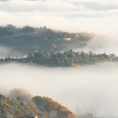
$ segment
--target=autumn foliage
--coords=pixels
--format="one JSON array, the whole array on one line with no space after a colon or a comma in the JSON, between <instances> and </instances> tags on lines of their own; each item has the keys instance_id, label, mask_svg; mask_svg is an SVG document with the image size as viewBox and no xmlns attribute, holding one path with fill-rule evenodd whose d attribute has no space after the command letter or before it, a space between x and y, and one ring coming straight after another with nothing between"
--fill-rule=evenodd
<instances>
[{"instance_id":1,"label":"autumn foliage","mask_svg":"<svg viewBox=\"0 0 118 118\"><path fill-rule=\"evenodd\" d=\"M18 89L18 90L16 89L12 90L12 94L15 91L17 95L21 95L19 96L14 99L10 97L6 97L2 95L0 95L0 118L9 118L7 117L12 118L10 117L19 118L34 118L34 116L38 116L40 118L53 118L51 117L56 118L76 118L76 116L67 108L63 106L57 102L50 98L46 97L36 96L32 98L30 102L28 101L26 102L25 100L27 99L22 99L28 92L22 89L22 91ZM55 117L51 116L53 115L53 112L55 112Z\"/></svg>"},{"instance_id":2,"label":"autumn foliage","mask_svg":"<svg viewBox=\"0 0 118 118\"><path fill-rule=\"evenodd\" d=\"M51 110L57 110L57 117L62 118L75 118L75 115L68 109L57 102L56 102L50 98L46 97L36 96L33 98L33 102L36 104L37 108L40 108L38 109L43 108L45 108L41 111L44 111L51 112Z\"/></svg>"}]
</instances>

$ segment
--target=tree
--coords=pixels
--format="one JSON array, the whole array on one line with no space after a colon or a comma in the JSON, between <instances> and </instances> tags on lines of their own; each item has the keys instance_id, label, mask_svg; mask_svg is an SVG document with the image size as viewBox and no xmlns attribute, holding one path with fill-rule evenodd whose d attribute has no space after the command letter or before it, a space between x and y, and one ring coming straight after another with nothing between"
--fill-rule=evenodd
<instances>
[{"instance_id":1,"label":"tree","mask_svg":"<svg viewBox=\"0 0 118 118\"><path fill-rule=\"evenodd\" d=\"M91 50L89 53L89 56L92 56L93 55Z\"/></svg>"},{"instance_id":2,"label":"tree","mask_svg":"<svg viewBox=\"0 0 118 118\"><path fill-rule=\"evenodd\" d=\"M55 57L54 60L55 64L59 64L60 63L60 59L57 57Z\"/></svg>"},{"instance_id":3,"label":"tree","mask_svg":"<svg viewBox=\"0 0 118 118\"><path fill-rule=\"evenodd\" d=\"M68 51L71 53L74 51L71 49Z\"/></svg>"},{"instance_id":4,"label":"tree","mask_svg":"<svg viewBox=\"0 0 118 118\"><path fill-rule=\"evenodd\" d=\"M47 41L49 39L46 37L43 39Z\"/></svg>"},{"instance_id":5,"label":"tree","mask_svg":"<svg viewBox=\"0 0 118 118\"><path fill-rule=\"evenodd\" d=\"M82 50L81 55L82 59L84 56L84 52Z\"/></svg>"},{"instance_id":6,"label":"tree","mask_svg":"<svg viewBox=\"0 0 118 118\"><path fill-rule=\"evenodd\" d=\"M16 99L19 101L21 101L21 99L18 95Z\"/></svg>"},{"instance_id":7,"label":"tree","mask_svg":"<svg viewBox=\"0 0 118 118\"><path fill-rule=\"evenodd\" d=\"M7 101L11 101L11 97L7 97Z\"/></svg>"},{"instance_id":8,"label":"tree","mask_svg":"<svg viewBox=\"0 0 118 118\"><path fill-rule=\"evenodd\" d=\"M32 57L32 55L33 54L29 53L29 56Z\"/></svg>"},{"instance_id":9,"label":"tree","mask_svg":"<svg viewBox=\"0 0 118 118\"><path fill-rule=\"evenodd\" d=\"M52 46L52 48L56 48L56 44L53 43Z\"/></svg>"},{"instance_id":10,"label":"tree","mask_svg":"<svg viewBox=\"0 0 118 118\"><path fill-rule=\"evenodd\" d=\"M48 30L46 26L43 27L44 31L47 31Z\"/></svg>"},{"instance_id":11,"label":"tree","mask_svg":"<svg viewBox=\"0 0 118 118\"><path fill-rule=\"evenodd\" d=\"M38 110L37 109L36 105L32 102L29 103L29 108L34 111Z\"/></svg>"}]
</instances>

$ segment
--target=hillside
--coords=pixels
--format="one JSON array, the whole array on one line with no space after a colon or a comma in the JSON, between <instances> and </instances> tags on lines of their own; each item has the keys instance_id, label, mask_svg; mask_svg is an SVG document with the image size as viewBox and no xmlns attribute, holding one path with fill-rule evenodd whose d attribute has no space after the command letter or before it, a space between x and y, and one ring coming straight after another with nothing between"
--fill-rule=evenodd
<instances>
[{"instance_id":1,"label":"hillside","mask_svg":"<svg viewBox=\"0 0 118 118\"><path fill-rule=\"evenodd\" d=\"M34 52L36 50L42 51L47 50L59 51L66 48L73 47L81 47L86 45L89 40L95 36L94 34L86 33L71 33L60 31L56 31L51 29L44 26L45 27L36 28L28 26L26 26L22 28L18 28L12 25L9 25L5 26L0 26L0 44L1 46L5 46L13 48L13 49L21 52L25 54L26 54L30 52Z\"/></svg>"},{"instance_id":2,"label":"hillside","mask_svg":"<svg viewBox=\"0 0 118 118\"><path fill-rule=\"evenodd\" d=\"M46 97L36 96L32 97L29 101L29 96L26 95L28 94L21 94L17 93L20 91L21 93L21 90L17 89L15 89L11 92L15 92L15 94L20 95L15 97L17 98L11 98L14 96L9 97L5 97L5 96L0 94L0 118L14 118L12 117L17 118L34 118L34 116L38 116L40 118L75 118L76 116L69 110L68 109L57 102L56 102L50 98Z\"/></svg>"},{"instance_id":3,"label":"hillside","mask_svg":"<svg viewBox=\"0 0 118 118\"><path fill-rule=\"evenodd\" d=\"M14 57L16 58L12 57L7 57L4 59L1 58L0 61L0 63L17 62L31 64L35 64L44 66L55 67L64 67L75 66L79 67L87 65L90 65L98 63L109 62L118 62L118 57L114 54L112 54L108 55L104 53L102 54L96 54L91 51L89 53L81 52L74 52L70 49L69 51L66 51L63 53L52 51L51 50L42 52L38 51L36 51L33 53L29 53L29 56L25 58L26 57Z\"/></svg>"}]
</instances>

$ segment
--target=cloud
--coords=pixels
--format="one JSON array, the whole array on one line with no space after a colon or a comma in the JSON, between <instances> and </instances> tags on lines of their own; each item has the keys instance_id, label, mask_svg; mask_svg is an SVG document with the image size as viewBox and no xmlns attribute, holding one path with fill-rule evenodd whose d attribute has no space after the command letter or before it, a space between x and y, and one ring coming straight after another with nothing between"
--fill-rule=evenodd
<instances>
[{"instance_id":1,"label":"cloud","mask_svg":"<svg viewBox=\"0 0 118 118\"><path fill-rule=\"evenodd\" d=\"M26 12L34 10L38 10L40 11L44 10L44 12L52 12L53 9L53 12L59 12L63 11L65 12L82 11L93 10L97 11L100 10L104 11L109 10L114 10L118 9L118 3L117 1L113 2L107 1L109 2L93 1L89 2L85 1L69 1L55 0L57 1L53 0L48 1L38 0L40 1L36 0L37 1L33 0L18 0L16 1L12 0L14 1L9 1L4 3L4 4L1 5L0 9L5 11L20 12L20 10Z\"/></svg>"},{"instance_id":2,"label":"cloud","mask_svg":"<svg viewBox=\"0 0 118 118\"><path fill-rule=\"evenodd\" d=\"M43 1L43 2L48 0L23 0L26 1Z\"/></svg>"},{"instance_id":3,"label":"cloud","mask_svg":"<svg viewBox=\"0 0 118 118\"><path fill-rule=\"evenodd\" d=\"M16 0L12 0L3 3L2 1L0 4L0 12L1 16L0 17L1 21L0 25L4 25L11 24L18 26L23 26L28 25L38 27L43 26L41 27L46 26L52 28L52 29L61 30L69 32L83 32L81 31L89 32L93 32L99 34L103 34L108 35L117 31L118 29L118 23L117 25L118 17L118 1L114 0L115 1L106 0L108 1L96 0L69 0L65 1L61 0L55 0L39 1L41 0L35 1Z\"/></svg>"},{"instance_id":4,"label":"cloud","mask_svg":"<svg viewBox=\"0 0 118 118\"><path fill-rule=\"evenodd\" d=\"M47 12L51 12L55 10L55 12L68 11L74 10L76 7L75 5L67 2L60 3L62 2L57 2L53 1L53 0L49 2L50 1L43 2L45 1L26 1L20 0L22 1L17 0L19 1L8 1L7 3L3 3L0 8L0 10L11 12L23 12L38 11Z\"/></svg>"},{"instance_id":5,"label":"cloud","mask_svg":"<svg viewBox=\"0 0 118 118\"><path fill-rule=\"evenodd\" d=\"M23 0L19 1L20 0L16 1L9 1L5 3L2 4L0 8L0 10L6 11L9 12L29 12L35 10L35 6L37 8L38 5L34 2L32 1L21 1Z\"/></svg>"},{"instance_id":6,"label":"cloud","mask_svg":"<svg viewBox=\"0 0 118 118\"><path fill-rule=\"evenodd\" d=\"M5 2L10 0L0 0L1 2Z\"/></svg>"},{"instance_id":7,"label":"cloud","mask_svg":"<svg viewBox=\"0 0 118 118\"><path fill-rule=\"evenodd\" d=\"M16 0L18 1L13 0L4 3L0 5L0 10L10 14L13 14L9 12L15 12L16 14L20 14L21 12L27 14L30 12L31 15L36 14L40 17L44 16L62 17L69 19L70 18L75 19L83 17L88 18L98 18L102 17L102 18L106 16L107 17L112 16L116 16L118 12L118 2L116 1L112 2L108 1L109 2L95 1L89 1L91 2L83 1L67 1L57 0L43 1L30 1Z\"/></svg>"},{"instance_id":8,"label":"cloud","mask_svg":"<svg viewBox=\"0 0 118 118\"><path fill-rule=\"evenodd\" d=\"M95 0L97 1L73 1L70 3L77 5L81 4L82 5L86 7L87 9L96 10L96 11L101 10L106 10L104 11L109 10L111 10L118 9L118 1L108 1L108 0L104 2L105 1L99 1Z\"/></svg>"}]
</instances>

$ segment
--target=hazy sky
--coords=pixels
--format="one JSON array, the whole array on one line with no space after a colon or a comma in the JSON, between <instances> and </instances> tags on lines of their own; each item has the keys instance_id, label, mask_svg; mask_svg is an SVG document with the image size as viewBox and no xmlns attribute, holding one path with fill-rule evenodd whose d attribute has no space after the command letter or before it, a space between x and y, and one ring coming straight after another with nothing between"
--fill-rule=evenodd
<instances>
[{"instance_id":1,"label":"hazy sky","mask_svg":"<svg viewBox=\"0 0 118 118\"><path fill-rule=\"evenodd\" d=\"M94 32L105 34L115 33L116 30L117 32L118 26L118 22L117 24L118 18L118 1L116 0L66 0L0 0L0 25L12 24L17 26L21 26L28 25L39 27L42 26L46 26L54 29L72 32L79 32L83 31L88 32Z\"/></svg>"}]
</instances>

